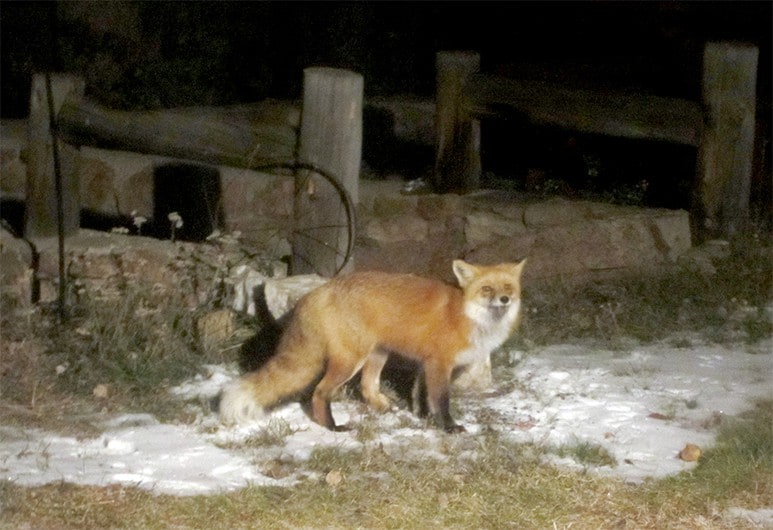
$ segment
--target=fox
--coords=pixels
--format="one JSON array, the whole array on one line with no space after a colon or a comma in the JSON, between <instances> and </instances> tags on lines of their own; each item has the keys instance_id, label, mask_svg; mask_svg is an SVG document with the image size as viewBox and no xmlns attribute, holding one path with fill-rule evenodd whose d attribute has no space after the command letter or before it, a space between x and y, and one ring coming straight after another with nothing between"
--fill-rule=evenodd
<instances>
[{"instance_id":1,"label":"fox","mask_svg":"<svg viewBox=\"0 0 773 530\"><path fill-rule=\"evenodd\" d=\"M297 304L281 336L274 355L261 367L226 385L220 395L219 414L223 424L237 424L261 417L269 410L314 388L306 410L313 421L331 430L350 430L349 425L337 425L331 411L331 400L337 390L360 371L362 396L369 406L380 412L390 410L391 402L380 390L380 375L389 355L396 354L418 363L424 379L428 412L432 423L449 433L464 432L464 427L456 423L450 413L450 382L455 368L486 360L491 352L503 344L516 330L521 311L521 277L526 260L492 265L476 265L457 258L451 265L459 286L410 274L373 271L354 272L336 277L305 295Z\"/></svg>"}]
</instances>

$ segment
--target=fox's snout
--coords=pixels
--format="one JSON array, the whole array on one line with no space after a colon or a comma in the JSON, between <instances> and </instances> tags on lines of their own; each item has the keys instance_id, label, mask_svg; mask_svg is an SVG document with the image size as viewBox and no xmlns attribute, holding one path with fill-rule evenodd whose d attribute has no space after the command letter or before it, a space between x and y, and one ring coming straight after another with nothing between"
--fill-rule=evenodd
<instances>
[{"instance_id":1,"label":"fox's snout","mask_svg":"<svg viewBox=\"0 0 773 530\"><path fill-rule=\"evenodd\" d=\"M495 295L483 300L483 304L495 308L506 308L513 302L513 298L509 295L505 294Z\"/></svg>"},{"instance_id":2,"label":"fox's snout","mask_svg":"<svg viewBox=\"0 0 773 530\"><path fill-rule=\"evenodd\" d=\"M497 297L494 297L490 300L488 305L491 315L498 319L504 316L510 309L511 302L512 300L510 296L506 295L502 295Z\"/></svg>"}]
</instances>

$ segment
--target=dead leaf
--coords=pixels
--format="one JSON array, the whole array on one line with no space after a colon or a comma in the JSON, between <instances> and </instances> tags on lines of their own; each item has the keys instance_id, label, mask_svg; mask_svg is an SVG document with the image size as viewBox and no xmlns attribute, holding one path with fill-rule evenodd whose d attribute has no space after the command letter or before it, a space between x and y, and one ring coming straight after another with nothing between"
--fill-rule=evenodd
<instances>
[{"instance_id":1,"label":"dead leaf","mask_svg":"<svg viewBox=\"0 0 773 530\"><path fill-rule=\"evenodd\" d=\"M679 453L679 458L684 461L688 462L692 462L696 461L700 458L701 454L701 449L696 445L688 443Z\"/></svg>"},{"instance_id":2,"label":"dead leaf","mask_svg":"<svg viewBox=\"0 0 773 530\"><path fill-rule=\"evenodd\" d=\"M446 509L450 503L449 496L445 493L440 493L437 500L438 509L441 510Z\"/></svg>"},{"instance_id":3,"label":"dead leaf","mask_svg":"<svg viewBox=\"0 0 773 530\"><path fill-rule=\"evenodd\" d=\"M332 487L336 487L342 482L343 478L342 473L338 470L332 470L326 475L325 480L328 485Z\"/></svg>"},{"instance_id":4,"label":"dead leaf","mask_svg":"<svg viewBox=\"0 0 773 530\"><path fill-rule=\"evenodd\" d=\"M94 398L99 399L108 399L110 392L110 386L106 384L99 384L95 386L92 393Z\"/></svg>"}]
</instances>

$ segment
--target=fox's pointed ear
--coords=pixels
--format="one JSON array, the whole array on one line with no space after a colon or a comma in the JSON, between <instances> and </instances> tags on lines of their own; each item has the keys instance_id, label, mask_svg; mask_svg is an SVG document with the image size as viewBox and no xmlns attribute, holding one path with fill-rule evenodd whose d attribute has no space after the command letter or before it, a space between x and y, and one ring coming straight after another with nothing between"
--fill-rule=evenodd
<instances>
[{"instance_id":1,"label":"fox's pointed ear","mask_svg":"<svg viewBox=\"0 0 773 530\"><path fill-rule=\"evenodd\" d=\"M458 259L453 261L453 271L458 281L459 285L463 288L471 282L477 274L477 268L473 265L469 264L462 260Z\"/></svg>"},{"instance_id":2,"label":"fox's pointed ear","mask_svg":"<svg viewBox=\"0 0 773 530\"><path fill-rule=\"evenodd\" d=\"M518 263L514 266L514 273L518 276L520 277L522 275L523 269L526 263L527 259L525 258Z\"/></svg>"}]
</instances>

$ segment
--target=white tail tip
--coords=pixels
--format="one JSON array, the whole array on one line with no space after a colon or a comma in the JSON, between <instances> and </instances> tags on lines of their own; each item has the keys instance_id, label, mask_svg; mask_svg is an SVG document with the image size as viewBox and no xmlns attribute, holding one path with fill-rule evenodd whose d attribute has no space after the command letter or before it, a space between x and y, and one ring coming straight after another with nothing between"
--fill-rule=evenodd
<instances>
[{"instance_id":1,"label":"white tail tip","mask_svg":"<svg viewBox=\"0 0 773 530\"><path fill-rule=\"evenodd\" d=\"M219 407L219 416L222 423L228 425L233 425L246 423L250 421L262 418L265 414L261 406L256 402L248 385L243 379L238 379L225 386L221 393Z\"/></svg>"}]
</instances>

